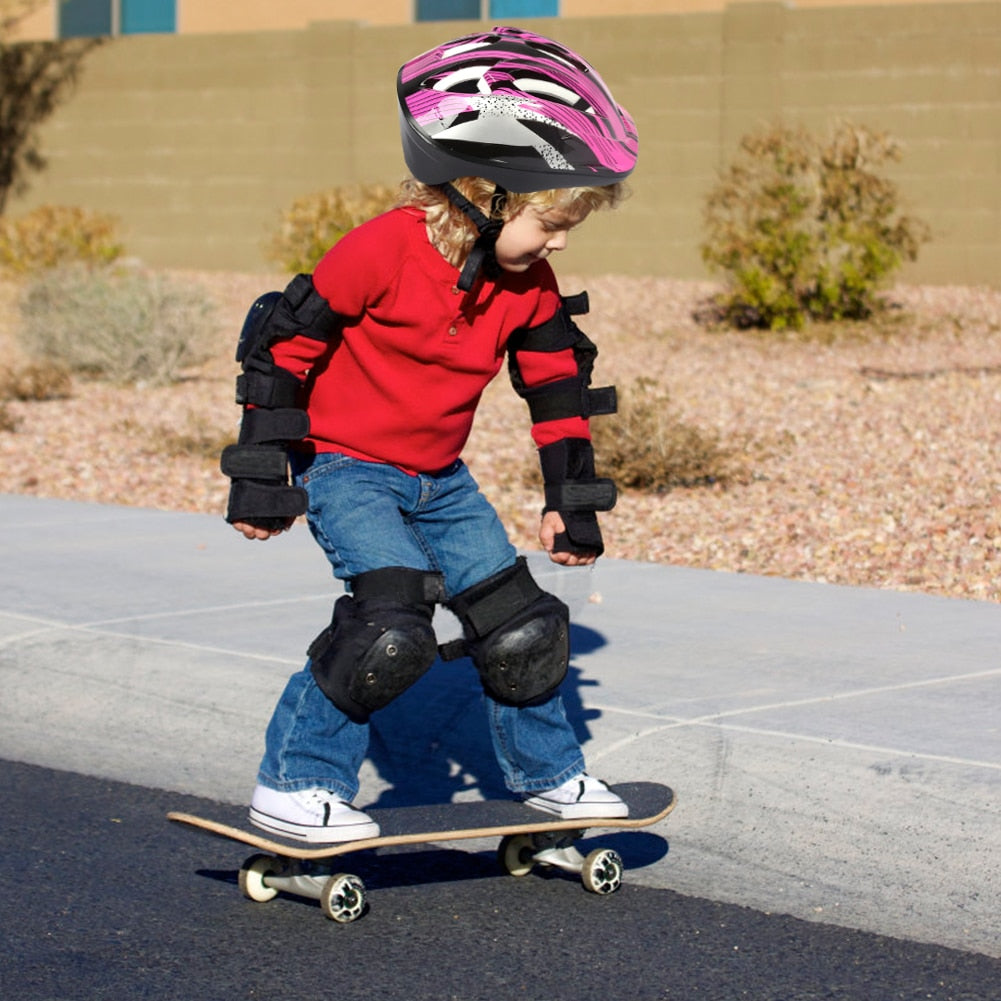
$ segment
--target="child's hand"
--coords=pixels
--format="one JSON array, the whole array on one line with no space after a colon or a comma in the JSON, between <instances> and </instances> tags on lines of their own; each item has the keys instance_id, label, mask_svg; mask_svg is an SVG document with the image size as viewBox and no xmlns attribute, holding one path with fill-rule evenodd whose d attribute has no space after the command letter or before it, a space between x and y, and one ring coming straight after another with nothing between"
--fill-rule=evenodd
<instances>
[{"instance_id":1,"label":"child's hand","mask_svg":"<svg viewBox=\"0 0 1001 1001\"><path fill-rule=\"evenodd\" d=\"M233 522L233 528L242 533L247 539L265 541L288 530L295 519L290 519L283 527L277 528L266 528L247 521Z\"/></svg>"},{"instance_id":2,"label":"child's hand","mask_svg":"<svg viewBox=\"0 0 1001 1001\"><path fill-rule=\"evenodd\" d=\"M565 524L557 511L549 511L543 515L539 533L539 540L553 562L567 566L580 566L593 564L597 558L594 553L585 554L554 550L556 536L566 531Z\"/></svg>"}]
</instances>

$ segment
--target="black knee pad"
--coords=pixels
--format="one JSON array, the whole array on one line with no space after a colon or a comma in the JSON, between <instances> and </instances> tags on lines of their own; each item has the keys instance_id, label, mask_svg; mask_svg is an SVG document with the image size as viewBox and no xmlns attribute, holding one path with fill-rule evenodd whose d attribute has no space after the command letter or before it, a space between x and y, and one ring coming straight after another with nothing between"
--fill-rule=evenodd
<instances>
[{"instance_id":1,"label":"black knee pad","mask_svg":"<svg viewBox=\"0 0 1001 1001\"><path fill-rule=\"evenodd\" d=\"M437 643L431 623L435 602L443 597L442 575L401 568L386 568L361 575L352 581L353 593L336 601L331 625L315 639L308 651L313 676L321 690L334 705L356 722L366 722L372 713L386 706L423 676L437 658Z\"/></svg>"},{"instance_id":2,"label":"black knee pad","mask_svg":"<svg viewBox=\"0 0 1001 1001\"><path fill-rule=\"evenodd\" d=\"M495 575L456 596L448 605L463 625L465 640L461 649L452 653L468 653L477 669L484 689L494 699L507 705L524 706L542 703L553 695L566 676L569 659L569 610L562 601L538 587L521 557L514 566Z\"/></svg>"}]
</instances>

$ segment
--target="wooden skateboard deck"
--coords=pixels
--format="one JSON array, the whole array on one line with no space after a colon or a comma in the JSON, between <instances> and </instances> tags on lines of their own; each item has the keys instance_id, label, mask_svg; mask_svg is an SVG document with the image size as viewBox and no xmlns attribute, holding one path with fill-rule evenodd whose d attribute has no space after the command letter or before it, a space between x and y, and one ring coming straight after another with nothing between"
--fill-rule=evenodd
<instances>
[{"instance_id":1,"label":"wooden skateboard deck","mask_svg":"<svg viewBox=\"0 0 1001 1001\"><path fill-rule=\"evenodd\" d=\"M507 872L524 876L534 864L551 865L580 874L586 888L602 894L613 892L621 883L622 863L615 851L600 849L583 858L573 845L590 828L613 829L637 829L647 827L667 817L677 804L672 789L658 783L636 782L613 787L631 808L629 818L559 819L515 801L478 801L389 808L366 808L366 812L380 824L380 837L326 845L312 845L270 837L254 831L185 812L171 811L167 819L269 853L271 857L258 855L248 859L240 873L240 885L245 895L255 900L268 900L282 890L318 898L327 916L341 922L355 920L365 909L364 886L356 876L333 874L329 866L318 865L355 852L379 848L491 837L502 838L498 854Z\"/></svg>"}]
</instances>

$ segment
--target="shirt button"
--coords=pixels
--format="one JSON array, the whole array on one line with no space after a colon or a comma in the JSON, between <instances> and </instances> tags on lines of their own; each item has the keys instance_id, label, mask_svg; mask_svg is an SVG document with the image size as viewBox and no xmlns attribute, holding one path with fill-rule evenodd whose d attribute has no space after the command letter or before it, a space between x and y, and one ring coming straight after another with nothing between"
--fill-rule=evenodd
<instances>
[{"instance_id":1,"label":"shirt button","mask_svg":"<svg viewBox=\"0 0 1001 1001\"><path fill-rule=\"evenodd\" d=\"M453 326L448 329L449 336L456 336L458 332L457 327Z\"/></svg>"}]
</instances>

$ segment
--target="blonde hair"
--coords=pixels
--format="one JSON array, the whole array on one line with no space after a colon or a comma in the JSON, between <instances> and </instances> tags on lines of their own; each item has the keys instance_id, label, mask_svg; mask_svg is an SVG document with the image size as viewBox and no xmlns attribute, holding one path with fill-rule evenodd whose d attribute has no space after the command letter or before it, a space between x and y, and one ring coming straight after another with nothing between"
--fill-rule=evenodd
<instances>
[{"instance_id":1,"label":"blonde hair","mask_svg":"<svg viewBox=\"0 0 1001 1001\"><path fill-rule=\"evenodd\" d=\"M410 206L423 209L431 243L453 266L461 267L479 234L472 220L449 200L439 187L428 185L410 176L401 185L398 207ZM624 183L618 182L607 186L561 188L526 193L508 192L499 216L505 223L529 206L544 211L556 208L573 215L585 216L592 211L604 208L614 208L625 196ZM460 193L487 214L496 188L495 182L479 177L462 177L451 182Z\"/></svg>"}]
</instances>

